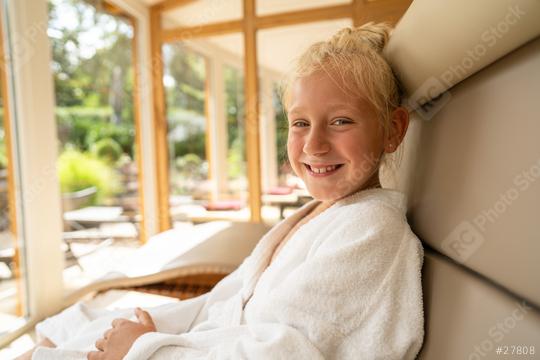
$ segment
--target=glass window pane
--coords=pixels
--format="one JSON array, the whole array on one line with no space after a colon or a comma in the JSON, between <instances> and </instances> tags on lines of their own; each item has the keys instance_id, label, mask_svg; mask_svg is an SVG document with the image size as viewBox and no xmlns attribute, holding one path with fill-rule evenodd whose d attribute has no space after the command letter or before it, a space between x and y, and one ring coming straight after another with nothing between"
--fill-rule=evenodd
<instances>
[{"instance_id":1,"label":"glass window pane","mask_svg":"<svg viewBox=\"0 0 540 360\"><path fill-rule=\"evenodd\" d=\"M206 101L205 96L206 70L206 59L201 55L187 48L181 44L163 46L164 63L164 83L167 108L168 136L169 162L169 181L171 194L173 203L187 198L202 200L209 200L208 167L206 148L206 120L205 113Z\"/></svg>"},{"instance_id":2,"label":"glass window pane","mask_svg":"<svg viewBox=\"0 0 540 360\"><path fill-rule=\"evenodd\" d=\"M68 288L76 288L96 279L127 254L133 252L140 244L139 239L141 222L135 136L134 80L132 43L134 35L132 23L128 18L108 13L101 7L82 0L50 0L49 5L49 22L47 31L52 45L53 58L52 69L54 80L56 100L56 114L59 143L58 173L62 194L64 233L64 250L66 257L65 281Z\"/></svg>"},{"instance_id":3,"label":"glass window pane","mask_svg":"<svg viewBox=\"0 0 540 360\"><path fill-rule=\"evenodd\" d=\"M244 111L244 76L240 69L230 65L224 65L223 70L225 89L225 109L227 120L227 170L228 190L226 194L220 194L221 198L247 201L247 165L245 140Z\"/></svg>"},{"instance_id":4,"label":"glass window pane","mask_svg":"<svg viewBox=\"0 0 540 360\"><path fill-rule=\"evenodd\" d=\"M171 217L176 227L182 222L201 222L219 219L249 220L247 171L244 120L243 38L239 33L224 36L196 39L180 43L168 44L163 47L163 54L165 62L164 77L164 84L166 92L169 152Z\"/></svg>"},{"instance_id":5,"label":"glass window pane","mask_svg":"<svg viewBox=\"0 0 540 360\"><path fill-rule=\"evenodd\" d=\"M24 239L17 234L17 208L15 178L15 149L17 142L14 136L16 135L12 104L12 99L8 100L10 80L7 74L9 62L1 62L0 75L0 336L11 332L24 325L28 316L27 307L26 289L24 247ZM2 34L7 31L4 26L3 7L0 11L1 24L0 33L0 56L4 60L9 48L9 43L4 43ZM0 358L5 355L0 350Z\"/></svg>"},{"instance_id":6,"label":"glass window pane","mask_svg":"<svg viewBox=\"0 0 540 360\"><path fill-rule=\"evenodd\" d=\"M20 292L23 281L20 270L20 261L17 257L17 248L20 244L17 243L16 235L14 232L15 228L14 209L10 208L14 205L13 191L11 158L8 155L7 138L10 134L6 133L9 129L6 122L11 120L6 117L6 105L4 101L4 95L3 88L0 88L0 336L5 333L12 331L21 324L22 317L24 315L24 308L21 303L22 295ZM5 81L2 75L0 81Z\"/></svg>"}]
</instances>

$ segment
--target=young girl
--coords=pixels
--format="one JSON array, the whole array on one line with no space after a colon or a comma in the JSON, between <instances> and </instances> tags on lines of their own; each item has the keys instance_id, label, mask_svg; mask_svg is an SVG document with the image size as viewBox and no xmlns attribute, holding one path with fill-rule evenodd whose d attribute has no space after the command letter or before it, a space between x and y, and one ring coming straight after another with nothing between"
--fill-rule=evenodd
<instances>
[{"instance_id":1,"label":"young girl","mask_svg":"<svg viewBox=\"0 0 540 360\"><path fill-rule=\"evenodd\" d=\"M382 53L391 29L388 25L369 23L358 28L341 30L329 40L312 45L301 57L283 95L289 121L288 156L292 167L315 199L275 226L259 243L238 269L218 283L210 293L175 304L144 310L99 312L77 304L38 325L36 331L47 338L33 353L33 359L248 359L414 359L421 347L424 335L421 278L423 250L420 242L410 229L405 216L405 197L401 192L380 188L379 170L387 155L396 151L406 132L409 120L407 110L400 106L401 96L399 83Z\"/></svg>"}]
</instances>

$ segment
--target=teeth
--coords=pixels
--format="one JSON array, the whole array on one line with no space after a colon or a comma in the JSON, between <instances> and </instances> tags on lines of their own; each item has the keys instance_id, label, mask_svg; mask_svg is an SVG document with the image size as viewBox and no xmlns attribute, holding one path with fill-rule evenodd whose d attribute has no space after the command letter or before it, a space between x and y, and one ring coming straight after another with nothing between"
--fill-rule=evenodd
<instances>
[{"instance_id":1,"label":"teeth","mask_svg":"<svg viewBox=\"0 0 540 360\"><path fill-rule=\"evenodd\" d=\"M328 172L335 170L337 166L335 165L329 166L325 168L314 168L314 167L310 165L310 169L315 173L319 173L320 174Z\"/></svg>"}]
</instances>

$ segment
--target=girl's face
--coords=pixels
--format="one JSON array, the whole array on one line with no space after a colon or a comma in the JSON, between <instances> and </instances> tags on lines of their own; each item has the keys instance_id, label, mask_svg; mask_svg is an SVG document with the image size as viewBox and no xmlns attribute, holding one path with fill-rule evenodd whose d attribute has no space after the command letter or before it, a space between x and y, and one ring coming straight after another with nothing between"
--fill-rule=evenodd
<instances>
[{"instance_id":1,"label":"girl's face","mask_svg":"<svg viewBox=\"0 0 540 360\"><path fill-rule=\"evenodd\" d=\"M384 133L370 104L347 95L326 73L317 72L309 76L295 80L291 90L291 98L288 114L289 130L287 147L289 160L295 173L304 181L310 194L316 199L323 201L332 201L342 198L359 190L378 184L378 170L380 158L385 148Z\"/></svg>"}]
</instances>

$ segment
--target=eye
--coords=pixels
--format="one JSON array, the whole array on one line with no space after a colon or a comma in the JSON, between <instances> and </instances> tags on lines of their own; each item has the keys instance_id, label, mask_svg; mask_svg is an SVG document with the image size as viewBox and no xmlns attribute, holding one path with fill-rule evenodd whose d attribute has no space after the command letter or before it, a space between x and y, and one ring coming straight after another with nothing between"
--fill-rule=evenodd
<instances>
[{"instance_id":1,"label":"eye","mask_svg":"<svg viewBox=\"0 0 540 360\"><path fill-rule=\"evenodd\" d=\"M332 122L334 123L331 124L339 125L343 125L350 124L353 122L349 119L345 118L339 118Z\"/></svg>"},{"instance_id":2,"label":"eye","mask_svg":"<svg viewBox=\"0 0 540 360\"><path fill-rule=\"evenodd\" d=\"M297 120L292 122L291 127L305 127L309 126L309 123L307 121L303 120Z\"/></svg>"}]
</instances>

